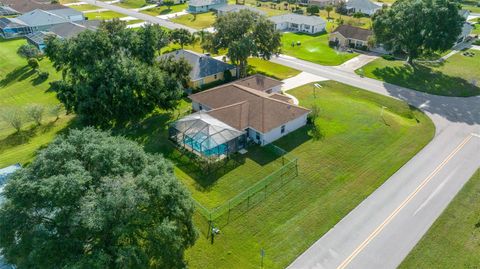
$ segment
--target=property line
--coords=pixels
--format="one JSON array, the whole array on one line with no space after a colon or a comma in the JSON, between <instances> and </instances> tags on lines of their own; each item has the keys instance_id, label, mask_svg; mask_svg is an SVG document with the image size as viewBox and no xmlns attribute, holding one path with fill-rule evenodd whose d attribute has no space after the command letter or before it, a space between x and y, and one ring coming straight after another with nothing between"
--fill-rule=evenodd
<instances>
[{"instance_id":1,"label":"property line","mask_svg":"<svg viewBox=\"0 0 480 269\"><path fill-rule=\"evenodd\" d=\"M357 255L378 235L395 217L416 195L420 191L424 188L431 179L456 155L469 141L476 134L471 134L465 138L435 169L428 177L424 179L421 183L401 204L380 224L360 245L353 251L351 255L346 258L336 269L342 269L346 268Z\"/></svg>"}]
</instances>

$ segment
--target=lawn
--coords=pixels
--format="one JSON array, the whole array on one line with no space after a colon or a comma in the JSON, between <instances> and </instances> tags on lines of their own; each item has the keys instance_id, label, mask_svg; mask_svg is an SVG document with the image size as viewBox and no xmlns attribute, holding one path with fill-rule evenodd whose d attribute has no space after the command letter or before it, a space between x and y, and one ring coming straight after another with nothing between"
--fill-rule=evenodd
<instances>
[{"instance_id":1,"label":"lawn","mask_svg":"<svg viewBox=\"0 0 480 269\"><path fill-rule=\"evenodd\" d=\"M312 95L313 87L312 83L289 92L297 97L302 105L309 107L315 104L321 109L320 117L316 123L320 132L313 132L310 127L305 127L279 140L275 144L289 151L299 159L299 176L242 216L221 229L221 234L216 237L213 245L201 235L194 247L188 250L187 259L191 268L260 268L260 250L265 249L264 268L284 268L361 202L433 138L434 130L432 122L422 113L399 101L371 93L336 82L321 82L323 88L316 92L316 99ZM380 116L382 106L390 107L385 116L386 125Z\"/></svg>"},{"instance_id":2,"label":"lawn","mask_svg":"<svg viewBox=\"0 0 480 269\"><path fill-rule=\"evenodd\" d=\"M186 9L187 7L187 3L182 3L184 4L172 5L169 10L167 6L161 6L145 10L139 11L142 13L147 14L153 16L165 15L167 14L180 12Z\"/></svg>"},{"instance_id":3,"label":"lawn","mask_svg":"<svg viewBox=\"0 0 480 269\"><path fill-rule=\"evenodd\" d=\"M216 19L216 14L213 12L206 12L208 13L195 14L188 14L184 15L174 18L171 19L171 21L188 26L195 29L203 29L208 28L212 26Z\"/></svg>"},{"instance_id":4,"label":"lawn","mask_svg":"<svg viewBox=\"0 0 480 269\"><path fill-rule=\"evenodd\" d=\"M480 260L480 169L474 175L466 184L415 247L402 263L399 268L470 268L479 268Z\"/></svg>"},{"instance_id":5,"label":"lawn","mask_svg":"<svg viewBox=\"0 0 480 269\"><path fill-rule=\"evenodd\" d=\"M112 11L103 11L99 12L95 12L85 13L84 15L90 20L111 20L115 18L119 18L124 17L126 16L123 14Z\"/></svg>"},{"instance_id":6,"label":"lawn","mask_svg":"<svg viewBox=\"0 0 480 269\"><path fill-rule=\"evenodd\" d=\"M473 25L474 27L473 31L472 29L472 34L476 35L480 35L480 23L477 23Z\"/></svg>"},{"instance_id":7,"label":"lawn","mask_svg":"<svg viewBox=\"0 0 480 269\"><path fill-rule=\"evenodd\" d=\"M335 65L339 65L346 61L351 59L358 55L357 53L340 52L328 46L328 34L323 34L311 35L300 33L284 33L282 36L282 53L304 60L313 62L319 64L332 66ZM296 45L297 41L301 41L301 45Z\"/></svg>"},{"instance_id":8,"label":"lawn","mask_svg":"<svg viewBox=\"0 0 480 269\"><path fill-rule=\"evenodd\" d=\"M468 50L476 55L473 57L463 56L462 53L458 53L447 59L445 63L438 65L416 64L415 69L401 61L388 61L380 58L370 63L363 67L363 71L365 76L413 89L420 91L438 95L451 96L460 96L464 97L478 95L480 94L480 51L472 50ZM477 86L473 85L474 81Z\"/></svg>"},{"instance_id":9,"label":"lawn","mask_svg":"<svg viewBox=\"0 0 480 269\"><path fill-rule=\"evenodd\" d=\"M249 58L248 60L249 68L248 72L251 74L259 73L268 76L281 80L283 80L297 75L301 73L301 71L279 64L258 58Z\"/></svg>"},{"instance_id":10,"label":"lawn","mask_svg":"<svg viewBox=\"0 0 480 269\"><path fill-rule=\"evenodd\" d=\"M84 11L97 10L102 8L94 5L86 4L82 4L84 5L76 5L68 6L71 8L80 11Z\"/></svg>"},{"instance_id":11,"label":"lawn","mask_svg":"<svg viewBox=\"0 0 480 269\"><path fill-rule=\"evenodd\" d=\"M146 0L122 0L121 2L113 4L115 5L130 9L133 9L140 8L147 5L147 4Z\"/></svg>"},{"instance_id":12,"label":"lawn","mask_svg":"<svg viewBox=\"0 0 480 269\"><path fill-rule=\"evenodd\" d=\"M43 59L39 61L41 70L49 73L49 79L43 81L38 79L38 75L29 68L26 60L20 57L16 54L16 50L22 45L27 43L24 39L10 40L7 41L0 39L0 109L9 109L14 108L23 109L27 106L33 103L43 105L47 109L59 103L54 93L48 91L50 81L59 77L52 66L48 59ZM17 163L27 164L33 157L37 149L46 144L62 129L69 124L71 117L63 116L56 122L51 116L46 116L43 125L37 127L31 121L27 122L20 133L16 133L15 130L4 122L0 120L0 168Z\"/></svg>"}]
</instances>

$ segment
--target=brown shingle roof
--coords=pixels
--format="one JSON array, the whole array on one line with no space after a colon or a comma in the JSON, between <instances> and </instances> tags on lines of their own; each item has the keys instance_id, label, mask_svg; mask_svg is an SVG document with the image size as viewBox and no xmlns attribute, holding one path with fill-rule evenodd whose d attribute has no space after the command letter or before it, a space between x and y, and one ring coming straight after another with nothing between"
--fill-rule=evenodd
<instances>
[{"instance_id":1,"label":"brown shingle roof","mask_svg":"<svg viewBox=\"0 0 480 269\"><path fill-rule=\"evenodd\" d=\"M49 10L61 9L66 8L66 7L60 4L53 4L52 5L51 0L0 0L0 4L2 4L11 8L22 14L25 13L32 11L36 9L40 9L48 11Z\"/></svg>"},{"instance_id":2,"label":"brown shingle roof","mask_svg":"<svg viewBox=\"0 0 480 269\"><path fill-rule=\"evenodd\" d=\"M287 96L282 94L274 93L275 94L271 94L269 97L274 99L290 103L292 102L292 99L291 98Z\"/></svg>"},{"instance_id":3,"label":"brown shingle roof","mask_svg":"<svg viewBox=\"0 0 480 269\"><path fill-rule=\"evenodd\" d=\"M368 37L372 35L372 31L370 30L365 29L348 25L340 25L331 33L335 33L337 32L339 33L346 38L355 39L364 41L368 41Z\"/></svg>"},{"instance_id":4,"label":"brown shingle roof","mask_svg":"<svg viewBox=\"0 0 480 269\"><path fill-rule=\"evenodd\" d=\"M271 96L263 92L234 83L224 85L189 96L191 100L213 109L207 112L212 116L240 130L250 127L258 131L265 133L269 131L293 120L309 112L309 110L305 108L291 104L287 102L272 98Z\"/></svg>"},{"instance_id":5,"label":"brown shingle roof","mask_svg":"<svg viewBox=\"0 0 480 269\"><path fill-rule=\"evenodd\" d=\"M280 81L260 74L256 74L236 81L233 83L240 85L248 87L257 90L262 91L266 91L274 87L279 86L283 84L284 83Z\"/></svg>"}]
</instances>

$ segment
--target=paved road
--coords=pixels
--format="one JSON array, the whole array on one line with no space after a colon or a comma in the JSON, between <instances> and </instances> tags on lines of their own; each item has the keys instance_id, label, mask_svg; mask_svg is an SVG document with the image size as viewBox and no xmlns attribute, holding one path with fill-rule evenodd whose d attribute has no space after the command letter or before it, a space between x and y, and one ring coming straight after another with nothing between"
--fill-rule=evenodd
<instances>
[{"instance_id":1,"label":"paved road","mask_svg":"<svg viewBox=\"0 0 480 269\"><path fill-rule=\"evenodd\" d=\"M111 10L125 15L146 21L151 23L158 24L169 29L174 29L181 28L186 29L193 33L197 31L192 28L179 24L163 19L145 14L141 13L137 11L106 3L101 1L93 0L81 0L84 2L98 6L102 8Z\"/></svg>"},{"instance_id":2,"label":"paved road","mask_svg":"<svg viewBox=\"0 0 480 269\"><path fill-rule=\"evenodd\" d=\"M480 97L463 98L435 96L414 91L401 87L371 79L365 78L331 67L322 66L285 56L280 56L272 61L323 77L338 81L384 95L403 100L421 109L431 117L436 127L436 135L430 143L380 187L292 263L288 268L356 268L380 269L396 268L420 239L443 210L480 165Z\"/></svg>"}]
</instances>

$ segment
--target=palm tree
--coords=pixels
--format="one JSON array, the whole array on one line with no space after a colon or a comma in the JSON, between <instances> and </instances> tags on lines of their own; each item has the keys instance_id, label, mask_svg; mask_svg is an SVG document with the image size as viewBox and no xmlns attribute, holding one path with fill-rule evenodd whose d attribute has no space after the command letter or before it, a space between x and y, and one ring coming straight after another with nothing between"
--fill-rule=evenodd
<instances>
[{"instance_id":1,"label":"palm tree","mask_svg":"<svg viewBox=\"0 0 480 269\"><path fill-rule=\"evenodd\" d=\"M333 7L332 5L328 5L325 7L325 11L327 12L327 19L330 19L330 12L333 11Z\"/></svg>"}]
</instances>

